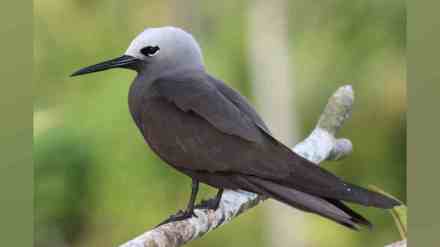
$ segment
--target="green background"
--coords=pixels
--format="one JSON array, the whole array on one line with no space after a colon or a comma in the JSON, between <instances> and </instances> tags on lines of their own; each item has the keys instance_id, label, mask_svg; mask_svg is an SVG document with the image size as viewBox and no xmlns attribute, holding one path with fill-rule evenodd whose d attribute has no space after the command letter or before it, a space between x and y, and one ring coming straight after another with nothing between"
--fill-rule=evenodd
<instances>
[{"instance_id":1,"label":"green background","mask_svg":"<svg viewBox=\"0 0 440 247\"><path fill-rule=\"evenodd\" d=\"M151 227L185 204L189 193L189 180L166 166L148 149L131 120L126 103L129 83L134 77L133 72L118 70L72 79L67 76L78 68L120 55L135 35L146 27L168 25L182 26L191 31L202 46L208 70L214 75L225 80L253 101L250 79L246 16L250 2L228 0L220 2L209 1L192 1L198 9L182 10L172 1L120 1L40 0L34 2L34 106L35 246L115 246ZM292 67L295 71L295 108L301 118L301 136L305 136L311 130L328 98L337 87L348 82L353 85L356 93L356 102L352 118L341 131L341 135L353 140L355 151L349 158L337 163L330 163L324 166L351 181L362 185L375 184L406 202L406 17L404 1L356 1L338 0L329 2L289 1L289 45L294 57ZM399 235L389 214L381 210L355 206L376 225L373 231L351 232L335 224L311 215L307 216L305 228L320 230L306 237L310 246L382 246L398 239ZM259 206L227 225L190 244L190 246L268 246L267 237L270 233L264 220L265 206ZM184 10L197 21L186 22L175 15ZM205 187L201 197L211 196L213 191Z\"/></svg>"}]
</instances>

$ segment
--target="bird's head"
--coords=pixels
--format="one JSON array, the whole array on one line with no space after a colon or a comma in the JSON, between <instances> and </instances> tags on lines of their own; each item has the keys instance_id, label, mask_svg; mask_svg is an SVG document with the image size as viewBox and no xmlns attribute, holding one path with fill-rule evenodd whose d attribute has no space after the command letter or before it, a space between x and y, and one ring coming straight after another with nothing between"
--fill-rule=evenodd
<instances>
[{"instance_id":1,"label":"bird's head","mask_svg":"<svg viewBox=\"0 0 440 247\"><path fill-rule=\"evenodd\" d=\"M72 74L72 76L76 76L115 68L126 68L135 70L140 73L142 72L161 71L168 69L174 69L183 66L189 66L197 68L203 68L203 61L201 49L191 34L179 28L173 27L160 27L158 28L148 28L141 33L133 40L124 54L120 57L83 68Z\"/></svg>"}]
</instances>

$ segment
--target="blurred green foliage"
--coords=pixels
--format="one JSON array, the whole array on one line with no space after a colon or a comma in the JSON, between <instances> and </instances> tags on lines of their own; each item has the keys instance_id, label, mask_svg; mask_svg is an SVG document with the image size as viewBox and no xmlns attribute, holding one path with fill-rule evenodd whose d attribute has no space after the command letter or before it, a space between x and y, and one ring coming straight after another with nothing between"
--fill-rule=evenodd
<instances>
[{"instance_id":1,"label":"blurred green foliage","mask_svg":"<svg viewBox=\"0 0 440 247\"><path fill-rule=\"evenodd\" d=\"M38 227L36 230L36 245L41 246L47 246L51 243L59 245L59 241L73 243L82 233L86 226L88 217L87 212L93 206L92 202L93 198L89 189L91 181L90 177L92 173L91 155L85 138L80 138L72 136L68 130L62 129L54 129L38 138L34 150L34 158L38 161L35 165L34 174L36 182L35 185L35 221ZM58 233L53 239L53 232Z\"/></svg>"},{"instance_id":2,"label":"blurred green foliage","mask_svg":"<svg viewBox=\"0 0 440 247\"><path fill-rule=\"evenodd\" d=\"M128 114L127 97L129 84L135 75L131 71L117 70L76 78L68 78L69 74L80 67L121 55L135 35L147 27L167 25L181 26L192 32L201 43L208 70L238 89L252 100L248 53L247 9L252 2L231 0L219 1L136 0L132 1L74 0L41 0L34 2L35 23L34 60L35 67L34 146L35 160L36 246L114 246L131 238L159 222L185 205L190 189L190 181L159 160L147 147ZM299 113L302 137L311 130L328 98L338 86L349 82L355 87L356 101L352 118L341 131L341 135L350 138L354 144L354 153L343 161L325 166L331 170L353 182L364 185L375 184L401 199L406 201L406 124L405 5L401 0L344 1L305 1L289 0L289 45L295 84L295 105L291 107ZM302 237L311 246L380 246L400 238L392 219L388 214L378 209L355 207L376 225L373 231L352 232L313 215L306 215L307 228L320 229ZM231 223L188 245L191 246L268 246L268 231L264 219L264 207L257 207ZM211 196L213 191L205 186L199 198Z\"/></svg>"}]
</instances>

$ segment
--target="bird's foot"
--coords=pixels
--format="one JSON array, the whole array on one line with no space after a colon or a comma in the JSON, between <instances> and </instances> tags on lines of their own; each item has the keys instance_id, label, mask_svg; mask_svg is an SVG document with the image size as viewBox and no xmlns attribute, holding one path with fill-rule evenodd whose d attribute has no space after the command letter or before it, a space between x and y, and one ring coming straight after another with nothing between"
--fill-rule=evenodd
<instances>
[{"instance_id":1,"label":"bird's foot","mask_svg":"<svg viewBox=\"0 0 440 247\"><path fill-rule=\"evenodd\" d=\"M190 218L195 217L197 218L197 216L194 212L193 210L189 211L187 211L179 210L176 214L172 215L167 219L162 222L156 226L156 227L169 223L178 221L182 221Z\"/></svg>"},{"instance_id":2,"label":"bird's foot","mask_svg":"<svg viewBox=\"0 0 440 247\"><path fill-rule=\"evenodd\" d=\"M220 202L221 201L216 198L212 198L207 200L202 200L200 204L195 207L195 208L202 209L214 210L215 211L219 208Z\"/></svg>"}]
</instances>

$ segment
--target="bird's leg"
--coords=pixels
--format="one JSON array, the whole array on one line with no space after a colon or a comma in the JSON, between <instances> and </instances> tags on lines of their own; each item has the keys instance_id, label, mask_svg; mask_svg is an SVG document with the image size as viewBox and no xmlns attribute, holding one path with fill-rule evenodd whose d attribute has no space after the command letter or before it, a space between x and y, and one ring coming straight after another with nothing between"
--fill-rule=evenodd
<instances>
[{"instance_id":1,"label":"bird's leg","mask_svg":"<svg viewBox=\"0 0 440 247\"><path fill-rule=\"evenodd\" d=\"M218 190L216 197L208 200L203 200L200 205L197 206L197 208L203 208L208 209L217 210L221 201L222 196L223 192L223 190L222 188Z\"/></svg>"},{"instance_id":2,"label":"bird's leg","mask_svg":"<svg viewBox=\"0 0 440 247\"><path fill-rule=\"evenodd\" d=\"M197 180L193 179L192 180L192 189L190 199L188 203L186 211L183 213L185 214L189 217L195 216L196 217L198 216L194 214L194 207L197 195L199 188L199 183Z\"/></svg>"},{"instance_id":3,"label":"bird's leg","mask_svg":"<svg viewBox=\"0 0 440 247\"><path fill-rule=\"evenodd\" d=\"M172 222L184 220L192 217L196 217L198 216L194 214L194 206L199 188L199 181L194 179L192 179L192 189L190 198L185 211L180 210L180 211L173 215L172 215L167 219L159 224L158 226Z\"/></svg>"},{"instance_id":4,"label":"bird's leg","mask_svg":"<svg viewBox=\"0 0 440 247\"><path fill-rule=\"evenodd\" d=\"M223 192L223 191L222 187L221 189L219 189L216 196L215 201L214 207L211 209L216 210L217 210L220 204Z\"/></svg>"}]
</instances>

